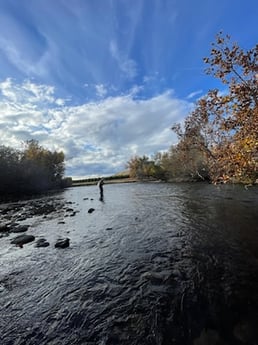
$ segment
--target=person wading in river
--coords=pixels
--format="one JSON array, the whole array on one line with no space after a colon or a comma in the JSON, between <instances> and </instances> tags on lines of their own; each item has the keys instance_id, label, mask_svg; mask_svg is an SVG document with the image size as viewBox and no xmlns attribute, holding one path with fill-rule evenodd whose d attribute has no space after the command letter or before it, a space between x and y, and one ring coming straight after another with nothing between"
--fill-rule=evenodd
<instances>
[{"instance_id":1,"label":"person wading in river","mask_svg":"<svg viewBox=\"0 0 258 345\"><path fill-rule=\"evenodd\" d=\"M97 185L98 185L100 192L100 201L103 201L103 188L104 180L105 179L101 178L98 183Z\"/></svg>"}]
</instances>

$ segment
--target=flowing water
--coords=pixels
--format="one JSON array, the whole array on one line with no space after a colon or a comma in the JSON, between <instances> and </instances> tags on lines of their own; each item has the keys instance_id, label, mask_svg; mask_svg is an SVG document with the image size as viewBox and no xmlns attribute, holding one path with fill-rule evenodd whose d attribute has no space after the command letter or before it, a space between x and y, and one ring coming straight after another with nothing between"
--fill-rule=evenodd
<instances>
[{"instance_id":1,"label":"flowing water","mask_svg":"<svg viewBox=\"0 0 258 345\"><path fill-rule=\"evenodd\" d=\"M99 201L97 186L70 188L63 192L43 198L43 203L54 202L59 206L57 211L46 216L36 215L19 223L31 225L27 232L38 238L45 237L51 244L45 248L36 248L34 242L25 245L22 249L9 244L15 234L0 238L0 345L62 345L83 344L94 345L123 344L127 345L164 344L258 344L258 187L246 189L241 186L214 186L206 184L177 184L147 183L137 184L104 185L104 202ZM53 246L57 239L70 237L70 248L58 249ZM22 201L20 208L26 208L26 202ZM88 213L89 208L95 208L94 212Z\"/></svg>"}]
</instances>

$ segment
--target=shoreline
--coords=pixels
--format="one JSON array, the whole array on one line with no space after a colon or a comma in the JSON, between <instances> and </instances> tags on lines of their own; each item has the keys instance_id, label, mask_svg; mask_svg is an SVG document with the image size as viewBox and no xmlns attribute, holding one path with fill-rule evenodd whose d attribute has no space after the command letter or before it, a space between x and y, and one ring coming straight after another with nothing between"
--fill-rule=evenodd
<instances>
[{"instance_id":1,"label":"shoreline","mask_svg":"<svg viewBox=\"0 0 258 345\"><path fill-rule=\"evenodd\" d=\"M126 183L132 183L139 182L139 180L134 178L120 178L122 179L106 180L104 178L104 184L109 184ZM98 181L91 181L85 182L77 181L79 182L73 181L72 185L68 188L72 187L87 186L97 185Z\"/></svg>"}]
</instances>

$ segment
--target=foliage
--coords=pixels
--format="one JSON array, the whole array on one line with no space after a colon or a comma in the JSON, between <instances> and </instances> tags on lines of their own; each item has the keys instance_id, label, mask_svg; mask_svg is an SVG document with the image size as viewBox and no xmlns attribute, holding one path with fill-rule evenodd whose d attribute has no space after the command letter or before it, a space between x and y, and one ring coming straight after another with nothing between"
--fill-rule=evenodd
<instances>
[{"instance_id":1,"label":"foliage","mask_svg":"<svg viewBox=\"0 0 258 345\"><path fill-rule=\"evenodd\" d=\"M130 177L141 179L148 179L153 178L162 179L164 176L164 172L160 165L156 164L155 161L151 160L146 156L145 155L142 157L136 156L131 158L127 165L129 172Z\"/></svg>"},{"instance_id":2,"label":"foliage","mask_svg":"<svg viewBox=\"0 0 258 345\"><path fill-rule=\"evenodd\" d=\"M226 91L222 93L217 90L210 90L206 96L202 98L197 102L195 110L186 118L183 130L180 125L174 125L172 128L177 134L180 140L179 146L184 151L191 151L195 142L195 147L206 156L210 177L214 183L221 182L236 181L241 182L254 182L258 176L258 66L257 62L258 54L258 45L246 52L239 47L236 43L232 43L229 36L223 37L221 32L216 38L216 42L212 44L211 56L203 59L209 66L207 73L219 78L226 87ZM193 140L185 140L186 135ZM201 140L194 140L199 137Z\"/></svg>"},{"instance_id":3,"label":"foliage","mask_svg":"<svg viewBox=\"0 0 258 345\"><path fill-rule=\"evenodd\" d=\"M204 180L208 179L215 183L222 182L237 182L252 183L258 180L258 45L249 50L245 51L239 47L236 43L232 43L230 37L219 33L214 43L209 57L204 58L204 62L208 64L207 73L219 79L223 86L223 93L217 89L211 90L206 95L197 101L195 109L188 115L182 127L179 123L172 126L172 130L178 135L179 143L163 153L157 153L152 161L147 157L133 157L128 163L131 176L141 179L152 177L167 180Z\"/></svg>"},{"instance_id":4,"label":"foliage","mask_svg":"<svg viewBox=\"0 0 258 345\"><path fill-rule=\"evenodd\" d=\"M167 152L162 153L158 153L156 156L157 164L159 164L164 173L163 179L169 181L173 180L180 181L193 181L204 180L209 179L205 157L201 151L194 145L190 146L189 141L187 145L187 149L185 149L186 145L186 141L190 138L186 137L177 145L171 146Z\"/></svg>"},{"instance_id":5,"label":"foliage","mask_svg":"<svg viewBox=\"0 0 258 345\"><path fill-rule=\"evenodd\" d=\"M63 152L52 152L40 146L38 142L34 140L30 140L25 143L25 149L21 158L21 162L27 180L34 185L40 183L42 189L47 189L52 186L54 187L59 185L64 173L64 156Z\"/></svg>"},{"instance_id":6,"label":"foliage","mask_svg":"<svg viewBox=\"0 0 258 345\"><path fill-rule=\"evenodd\" d=\"M203 180L208 179L207 167L205 163L205 158L202 152L197 148L193 146L191 149L187 149L180 143L177 145L169 147L171 148L166 152L162 153L158 152L151 161L147 156L138 157L140 156L132 157L128 163L130 177L139 179L140 180L156 179L165 181L178 180L184 181ZM189 140L187 138L183 140Z\"/></svg>"},{"instance_id":7,"label":"foliage","mask_svg":"<svg viewBox=\"0 0 258 345\"><path fill-rule=\"evenodd\" d=\"M32 193L39 192L54 188L57 188L64 184L63 180L64 170L64 156L63 152L58 152L56 151L52 152L40 146L38 142L34 140L30 140L25 143L24 150L17 150L4 146L0 146L0 178L1 182L0 189L1 195L11 194Z\"/></svg>"}]
</instances>

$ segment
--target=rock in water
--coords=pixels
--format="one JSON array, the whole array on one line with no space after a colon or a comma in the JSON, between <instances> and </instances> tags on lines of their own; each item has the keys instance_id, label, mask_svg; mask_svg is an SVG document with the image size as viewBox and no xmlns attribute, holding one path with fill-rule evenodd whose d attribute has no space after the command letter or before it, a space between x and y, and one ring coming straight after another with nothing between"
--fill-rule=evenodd
<instances>
[{"instance_id":1,"label":"rock in water","mask_svg":"<svg viewBox=\"0 0 258 345\"><path fill-rule=\"evenodd\" d=\"M88 211L88 213L91 213L96 210L94 208L90 208Z\"/></svg>"},{"instance_id":2,"label":"rock in water","mask_svg":"<svg viewBox=\"0 0 258 345\"><path fill-rule=\"evenodd\" d=\"M11 227L10 232L17 233L24 232L28 230L29 226L30 225L17 225L19 226Z\"/></svg>"},{"instance_id":3,"label":"rock in water","mask_svg":"<svg viewBox=\"0 0 258 345\"><path fill-rule=\"evenodd\" d=\"M69 247L70 241L70 239L68 238L64 239L61 239L57 240L56 244L55 245L56 248L65 248Z\"/></svg>"},{"instance_id":4,"label":"rock in water","mask_svg":"<svg viewBox=\"0 0 258 345\"><path fill-rule=\"evenodd\" d=\"M45 247L49 246L49 242L46 242L48 241L44 238L40 238L42 239L38 239L36 243L35 247Z\"/></svg>"},{"instance_id":5,"label":"rock in water","mask_svg":"<svg viewBox=\"0 0 258 345\"><path fill-rule=\"evenodd\" d=\"M2 233L7 232L8 232L9 228L7 224L3 224L1 225L0 226L0 232L4 232Z\"/></svg>"},{"instance_id":6,"label":"rock in water","mask_svg":"<svg viewBox=\"0 0 258 345\"><path fill-rule=\"evenodd\" d=\"M35 240L35 237L32 235L20 235L16 237L11 241L11 244L16 244L17 246L21 246L27 243L31 242Z\"/></svg>"}]
</instances>

